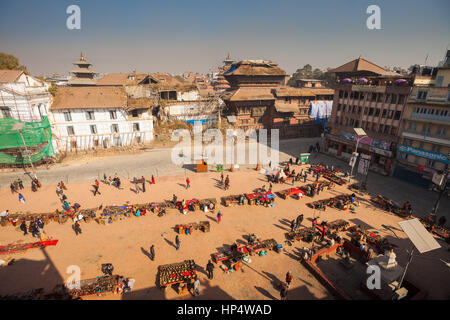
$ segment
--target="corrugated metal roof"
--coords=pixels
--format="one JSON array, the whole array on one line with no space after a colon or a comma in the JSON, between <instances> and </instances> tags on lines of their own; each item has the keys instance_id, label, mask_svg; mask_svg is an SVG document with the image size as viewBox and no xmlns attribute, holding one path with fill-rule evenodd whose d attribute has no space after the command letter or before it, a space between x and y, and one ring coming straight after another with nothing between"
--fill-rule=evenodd
<instances>
[{"instance_id":1,"label":"corrugated metal roof","mask_svg":"<svg viewBox=\"0 0 450 320\"><path fill-rule=\"evenodd\" d=\"M441 247L437 241L433 237L425 228L419 220L417 218L409 220L403 221L398 223L420 253L424 253Z\"/></svg>"}]
</instances>

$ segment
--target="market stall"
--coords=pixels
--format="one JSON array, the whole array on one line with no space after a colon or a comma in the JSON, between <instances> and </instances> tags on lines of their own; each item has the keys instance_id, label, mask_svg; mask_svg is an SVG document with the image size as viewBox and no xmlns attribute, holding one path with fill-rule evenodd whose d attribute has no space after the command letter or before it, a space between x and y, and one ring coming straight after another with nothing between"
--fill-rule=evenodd
<instances>
[{"instance_id":1,"label":"market stall","mask_svg":"<svg viewBox=\"0 0 450 320\"><path fill-rule=\"evenodd\" d=\"M194 230L199 230L205 232L209 232L210 230L210 222L208 221L200 221L199 223L195 223L181 224L175 226L176 233L189 235L190 233L191 235Z\"/></svg>"},{"instance_id":2,"label":"market stall","mask_svg":"<svg viewBox=\"0 0 450 320\"><path fill-rule=\"evenodd\" d=\"M305 194L305 192L299 188L290 188L277 192L276 191L276 195L283 199L285 199L288 197L292 197L298 200Z\"/></svg>"},{"instance_id":3,"label":"market stall","mask_svg":"<svg viewBox=\"0 0 450 320\"><path fill-rule=\"evenodd\" d=\"M182 283L189 282L195 278L197 273L196 270L196 265L194 260L186 260L182 262L158 266L158 275L157 277L160 288L165 288L172 285Z\"/></svg>"},{"instance_id":4,"label":"market stall","mask_svg":"<svg viewBox=\"0 0 450 320\"><path fill-rule=\"evenodd\" d=\"M49 240L30 243L14 243L3 246L0 246L0 255L3 254L10 254L23 253L30 249L43 248L49 246L54 246L58 243L58 239L51 239Z\"/></svg>"}]
</instances>

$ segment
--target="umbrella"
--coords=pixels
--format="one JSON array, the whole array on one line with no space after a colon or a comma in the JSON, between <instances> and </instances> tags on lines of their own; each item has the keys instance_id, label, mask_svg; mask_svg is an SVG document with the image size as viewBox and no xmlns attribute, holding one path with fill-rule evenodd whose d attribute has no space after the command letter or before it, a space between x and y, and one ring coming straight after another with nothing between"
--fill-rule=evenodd
<instances>
[{"instance_id":1,"label":"umbrella","mask_svg":"<svg viewBox=\"0 0 450 320\"><path fill-rule=\"evenodd\" d=\"M398 79L394 81L394 84L403 84L409 82L405 79Z\"/></svg>"},{"instance_id":2,"label":"umbrella","mask_svg":"<svg viewBox=\"0 0 450 320\"><path fill-rule=\"evenodd\" d=\"M349 83L353 81L349 78L345 78L340 81L342 83Z\"/></svg>"},{"instance_id":3,"label":"umbrella","mask_svg":"<svg viewBox=\"0 0 450 320\"><path fill-rule=\"evenodd\" d=\"M368 79L364 78L359 78L357 81L357 82L364 83L368 82Z\"/></svg>"}]
</instances>

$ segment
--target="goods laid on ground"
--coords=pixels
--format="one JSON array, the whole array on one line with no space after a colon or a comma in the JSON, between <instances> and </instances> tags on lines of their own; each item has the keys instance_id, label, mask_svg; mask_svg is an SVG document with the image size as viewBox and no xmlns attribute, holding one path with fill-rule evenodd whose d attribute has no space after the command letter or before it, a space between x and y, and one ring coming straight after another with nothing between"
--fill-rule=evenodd
<instances>
[{"instance_id":1,"label":"goods laid on ground","mask_svg":"<svg viewBox=\"0 0 450 320\"><path fill-rule=\"evenodd\" d=\"M327 172L325 172L322 174L324 178L336 184L341 185L343 185L347 182L342 178L337 176L337 174L333 172L329 171Z\"/></svg>"},{"instance_id":2,"label":"goods laid on ground","mask_svg":"<svg viewBox=\"0 0 450 320\"><path fill-rule=\"evenodd\" d=\"M162 288L164 288L171 285L188 281L189 282L196 277L196 265L194 260L186 260L182 262L158 266L158 277L157 275L159 286Z\"/></svg>"},{"instance_id":3,"label":"goods laid on ground","mask_svg":"<svg viewBox=\"0 0 450 320\"><path fill-rule=\"evenodd\" d=\"M81 214L82 220L86 222L90 222L94 220L100 224L107 224L124 218L144 216L150 211L160 216L165 215L168 209L181 210L181 200L175 206L172 201L167 200L163 202L153 202L141 204L129 204L118 206L106 206L100 214L96 214L98 208L76 210L72 209L64 211L57 210L51 213L17 213L9 214L1 224L3 226L11 225L16 226L20 225L23 221L28 222L34 221L41 218L45 225L52 221L62 224L68 221L72 223L74 218L78 219ZM200 200L194 199L185 201L185 206L184 210L195 210L202 209L204 212L204 207L208 206L209 211L214 210L217 202L214 198Z\"/></svg>"},{"instance_id":4,"label":"goods laid on ground","mask_svg":"<svg viewBox=\"0 0 450 320\"><path fill-rule=\"evenodd\" d=\"M391 250L394 246L390 243L387 238L381 236L378 231L374 230L375 231L369 231L361 226L355 225L348 229L352 234L351 238L351 242L356 245L359 246L361 239L365 241L376 249L377 253L382 254L387 250Z\"/></svg>"},{"instance_id":5,"label":"goods laid on ground","mask_svg":"<svg viewBox=\"0 0 450 320\"><path fill-rule=\"evenodd\" d=\"M5 254L10 254L23 253L27 251L28 249L43 248L49 246L54 246L58 243L58 239L52 239L50 240L42 241L31 243L26 243L22 244L15 243L9 244L5 246L0 246L0 255Z\"/></svg>"},{"instance_id":6,"label":"goods laid on ground","mask_svg":"<svg viewBox=\"0 0 450 320\"><path fill-rule=\"evenodd\" d=\"M311 242L316 240L320 238L320 234L315 228L309 227L303 227L305 228L300 228L290 232L286 233L286 238L290 241L300 241Z\"/></svg>"},{"instance_id":7,"label":"goods laid on ground","mask_svg":"<svg viewBox=\"0 0 450 320\"><path fill-rule=\"evenodd\" d=\"M319 224L315 225L315 227L322 235L323 233L323 228L325 228L325 232L328 234L335 233L333 232L345 231L351 228L352 224L344 220L340 219L329 222L325 222L325 224Z\"/></svg>"},{"instance_id":8,"label":"goods laid on ground","mask_svg":"<svg viewBox=\"0 0 450 320\"><path fill-rule=\"evenodd\" d=\"M198 230L205 232L209 232L210 230L210 222L208 221L202 221L198 223L179 224L181 225L175 225L175 230L180 234L184 234L188 235L193 233L191 231Z\"/></svg>"},{"instance_id":9,"label":"goods laid on ground","mask_svg":"<svg viewBox=\"0 0 450 320\"><path fill-rule=\"evenodd\" d=\"M317 194L317 190L319 185L321 186L321 191L325 191L334 188L335 184L332 182L321 180L319 180L319 181L301 186L299 188L304 192L302 193L310 197L314 197L315 194ZM315 190L316 192L313 191Z\"/></svg>"},{"instance_id":10,"label":"goods laid on ground","mask_svg":"<svg viewBox=\"0 0 450 320\"><path fill-rule=\"evenodd\" d=\"M361 184L354 183L354 184L349 185L348 188L349 189L356 192L363 192L361 193L367 192L367 190L364 184L361 185Z\"/></svg>"},{"instance_id":11,"label":"goods laid on ground","mask_svg":"<svg viewBox=\"0 0 450 320\"><path fill-rule=\"evenodd\" d=\"M326 211L326 206L343 210L345 210L350 206L352 202L351 201L352 195L349 194L345 195L341 195L331 198L316 201L309 203L306 205L314 209ZM342 200L342 205L341 207L340 200Z\"/></svg>"},{"instance_id":12,"label":"goods laid on ground","mask_svg":"<svg viewBox=\"0 0 450 320\"><path fill-rule=\"evenodd\" d=\"M447 228L440 226L436 225L430 218L425 216L425 217L420 218L421 222L428 231L440 238L448 243L450 243L450 232Z\"/></svg>"},{"instance_id":13,"label":"goods laid on ground","mask_svg":"<svg viewBox=\"0 0 450 320\"><path fill-rule=\"evenodd\" d=\"M243 201L245 198L245 196L243 195L231 195L227 196L221 197L221 202L224 206L228 207L232 205L239 204L243 205L244 204Z\"/></svg>"},{"instance_id":14,"label":"goods laid on ground","mask_svg":"<svg viewBox=\"0 0 450 320\"><path fill-rule=\"evenodd\" d=\"M263 205L268 206L274 202L276 197L272 192L268 191L266 192L262 192L246 193L245 196L249 205Z\"/></svg>"},{"instance_id":15,"label":"goods laid on ground","mask_svg":"<svg viewBox=\"0 0 450 320\"><path fill-rule=\"evenodd\" d=\"M70 289L66 287L65 289L72 298L76 298L89 295L100 295L107 292L116 292L123 287L123 283L124 277L118 275L99 276L95 278L83 280L80 281L80 288L78 289L76 288Z\"/></svg>"},{"instance_id":16,"label":"goods laid on ground","mask_svg":"<svg viewBox=\"0 0 450 320\"><path fill-rule=\"evenodd\" d=\"M276 195L283 199L285 199L288 197L292 197L296 199L300 199L305 193L304 191L299 188L291 188L276 192Z\"/></svg>"},{"instance_id":17,"label":"goods laid on ground","mask_svg":"<svg viewBox=\"0 0 450 320\"><path fill-rule=\"evenodd\" d=\"M379 195L371 197L371 201L376 204L384 210L384 211L391 212L403 218L407 218L411 217L411 215L407 209L400 206L392 200L382 195Z\"/></svg>"}]
</instances>

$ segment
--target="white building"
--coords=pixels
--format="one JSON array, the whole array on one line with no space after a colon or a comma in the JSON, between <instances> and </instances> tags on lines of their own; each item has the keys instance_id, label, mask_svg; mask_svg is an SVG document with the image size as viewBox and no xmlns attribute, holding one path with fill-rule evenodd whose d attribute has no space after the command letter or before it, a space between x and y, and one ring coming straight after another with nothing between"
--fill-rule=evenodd
<instances>
[{"instance_id":1,"label":"white building","mask_svg":"<svg viewBox=\"0 0 450 320\"><path fill-rule=\"evenodd\" d=\"M39 80L19 70L0 70L0 118L12 118L27 122L39 121L48 114L50 102L50 95L48 91L49 84Z\"/></svg>"},{"instance_id":2,"label":"white building","mask_svg":"<svg viewBox=\"0 0 450 320\"><path fill-rule=\"evenodd\" d=\"M50 120L53 132L56 136L55 142L60 150L71 151L101 147L106 148L113 146L123 146L147 142L153 140L153 118L147 108L135 107L129 104L126 92L123 87L109 87L87 86L85 87L66 87L58 88L50 109Z\"/></svg>"}]
</instances>

